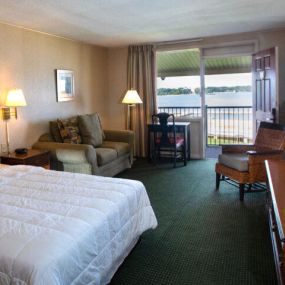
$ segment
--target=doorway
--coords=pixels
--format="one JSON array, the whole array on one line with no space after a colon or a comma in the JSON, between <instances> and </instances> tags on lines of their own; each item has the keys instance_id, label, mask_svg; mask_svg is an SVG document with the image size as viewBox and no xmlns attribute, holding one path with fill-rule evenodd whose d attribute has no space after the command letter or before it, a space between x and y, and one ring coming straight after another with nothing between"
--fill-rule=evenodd
<instances>
[{"instance_id":1,"label":"doorway","mask_svg":"<svg viewBox=\"0 0 285 285\"><path fill-rule=\"evenodd\" d=\"M253 115L252 108L253 104L252 97L251 55L254 50L254 44L235 47L231 46L219 48L198 48L164 51L157 51L157 94L158 112L174 113L176 120L191 122L191 150L192 158L206 158L206 153L208 157L216 157L219 152L217 145L233 143L251 144L253 136Z\"/></svg>"},{"instance_id":2,"label":"doorway","mask_svg":"<svg viewBox=\"0 0 285 285\"><path fill-rule=\"evenodd\" d=\"M176 121L190 121L191 125L191 158L201 159L203 157L204 147L202 112L202 108L200 88L200 50L197 48L193 48L189 49L185 49L165 51L160 51L156 53L157 63L157 98L158 112L165 112L174 114Z\"/></svg>"},{"instance_id":3,"label":"doorway","mask_svg":"<svg viewBox=\"0 0 285 285\"><path fill-rule=\"evenodd\" d=\"M213 57L205 59L205 113L206 117L205 121L206 127L206 145L209 147L214 146L218 146L226 144L252 144L253 132L252 128L253 124L252 109L253 104L252 93L251 56L244 55L240 56Z\"/></svg>"}]
</instances>

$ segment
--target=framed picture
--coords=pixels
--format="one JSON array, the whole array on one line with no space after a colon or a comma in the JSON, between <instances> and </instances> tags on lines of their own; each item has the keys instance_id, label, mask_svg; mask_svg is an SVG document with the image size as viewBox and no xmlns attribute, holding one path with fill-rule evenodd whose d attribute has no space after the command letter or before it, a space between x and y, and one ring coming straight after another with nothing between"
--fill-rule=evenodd
<instances>
[{"instance_id":1,"label":"framed picture","mask_svg":"<svg viewBox=\"0 0 285 285\"><path fill-rule=\"evenodd\" d=\"M73 71L67 70L61 70L57 69L56 72L56 81L57 97L57 101L60 102L74 100L74 76Z\"/></svg>"}]
</instances>

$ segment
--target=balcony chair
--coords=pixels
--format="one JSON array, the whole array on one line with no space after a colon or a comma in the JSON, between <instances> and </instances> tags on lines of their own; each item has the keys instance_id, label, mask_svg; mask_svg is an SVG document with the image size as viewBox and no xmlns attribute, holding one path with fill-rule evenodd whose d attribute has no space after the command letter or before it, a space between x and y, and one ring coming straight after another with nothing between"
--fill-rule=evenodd
<instances>
[{"instance_id":1,"label":"balcony chair","mask_svg":"<svg viewBox=\"0 0 285 285\"><path fill-rule=\"evenodd\" d=\"M156 164L156 159L158 154L159 159L161 156L161 152L170 153L174 163L174 167L176 167L176 163L177 159L181 157L184 163L185 167L187 163L185 147L186 147L184 138L180 136L176 133L175 118L173 114L164 113L152 114L152 125L153 143L152 156Z\"/></svg>"},{"instance_id":2,"label":"balcony chair","mask_svg":"<svg viewBox=\"0 0 285 285\"><path fill-rule=\"evenodd\" d=\"M252 184L259 182L266 182L266 174L264 161L267 159L280 159L284 150L285 144L285 126L278 124L274 124L261 121L255 141L254 145L228 145L222 146L222 154L220 154L215 167L216 177L216 190L218 190L221 179L222 180L230 179L238 183L239 187L239 195L240 201L244 201L245 185L249 183L248 191L250 191Z\"/></svg>"}]
</instances>

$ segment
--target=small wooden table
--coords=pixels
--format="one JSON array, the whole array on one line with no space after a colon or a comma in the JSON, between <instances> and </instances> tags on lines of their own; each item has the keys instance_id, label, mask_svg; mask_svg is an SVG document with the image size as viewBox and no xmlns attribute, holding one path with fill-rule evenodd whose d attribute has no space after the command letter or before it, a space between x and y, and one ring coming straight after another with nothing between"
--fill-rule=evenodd
<instances>
[{"instance_id":1,"label":"small wooden table","mask_svg":"<svg viewBox=\"0 0 285 285\"><path fill-rule=\"evenodd\" d=\"M1 153L0 155L1 161L2 164L15 165L25 165L40 166L45 168L48 169L50 168L50 152L45 150L32 149L28 149L28 150L27 154L17 154L13 152L9 154L5 153Z\"/></svg>"},{"instance_id":2,"label":"small wooden table","mask_svg":"<svg viewBox=\"0 0 285 285\"><path fill-rule=\"evenodd\" d=\"M268 208L269 210L269 217L270 231L276 268L278 283L283 285L285 281L285 260L284 256L285 252L285 192L285 160L269 160L265 162L270 196Z\"/></svg>"}]
</instances>

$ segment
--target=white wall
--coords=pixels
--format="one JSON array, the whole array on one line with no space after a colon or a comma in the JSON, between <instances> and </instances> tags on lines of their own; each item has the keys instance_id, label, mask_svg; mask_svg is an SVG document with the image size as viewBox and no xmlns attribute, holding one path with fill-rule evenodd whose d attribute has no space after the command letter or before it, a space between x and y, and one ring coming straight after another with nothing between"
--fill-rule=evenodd
<instances>
[{"instance_id":1,"label":"white wall","mask_svg":"<svg viewBox=\"0 0 285 285\"><path fill-rule=\"evenodd\" d=\"M266 49L274 46L278 46L279 52L279 94L280 122L285 123L285 63L285 30L280 30L276 31L265 31L249 33L245 33L206 38L201 41L188 44L179 45L175 44L171 46L169 45L164 48L191 47L201 47L220 46L224 44L235 43L239 43L242 41L255 41L257 44L257 49L260 50ZM122 90L127 89L126 80L127 76L126 75L127 70L126 66L127 62L127 47L121 47L119 48L108 48L108 55L109 77L109 103L114 114L120 114L123 109L121 105L117 105L113 103L122 95ZM108 123L108 127L113 128L122 128L124 125L124 119L116 117L115 119L111 119ZM114 88L114 83L117 84L118 88Z\"/></svg>"},{"instance_id":2,"label":"white wall","mask_svg":"<svg viewBox=\"0 0 285 285\"><path fill-rule=\"evenodd\" d=\"M17 121L13 119L9 122L12 148L23 146L31 146L38 138L41 133L48 131L48 121L60 117L67 117L71 115L87 113L96 111L100 113L104 127L114 129L125 129L126 109L120 102L127 89L127 47L113 48L103 48L30 31L6 25L0 23L0 102L3 103L7 90L14 87L22 88L25 94L28 106L19 109L19 117ZM280 121L285 124L285 30L276 31L257 32L206 38L192 46L213 46L233 42L252 40L257 41L259 51L274 46L279 46L279 83ZM60 103L56 102L55 69L70 69L74 71L75 77L75 89L76 97L74 101ZM5 141L3 121L0 125L0 143Z\"/></svg>"},{"instance_id":3,"label":"white wall","mask_svg":"<svg viewBox=\"0 0 285 285\"><path fill-rule=\"evenodd\" d=\"M109 119L107 122L109 128L116 129L125 129L126 125L126 106L121 103L122 100L127 90L127 55L128 53L127 48L109 48L108 51L108 102Z\"/></svg>"},{"instance_id":4,"label":"white wall","mask_svg":"<svg viewBox=\"0 0 285 285\"><path fill-rule=\"evenodd\" d=\"M11 142L11 149L18 147L29 147L37 140L40 134L48 131L48 121L54 119L62 117L67 117L71 115L87 113L96 111L100 113L103 123L109 118L109 112L106 103L106 98L108 93L107 76L107 49L26 30L2 24L0 24L0 99L3 104L8 89L15 87L23 89L27 103L26 107L18 108L18 120L11 119L9 123ZM75 101L57 103L56 101L55 69L69 69L74 71L75 79ZM0 124L1 129L0 138L1 143L5 143L4 125L2 120Z\"/></svg>"},{"instance_id":5,"label":"white wall","mask_svg":"<svg viewBox=\"0 0 285 285\"><path fill-rule=\"evenodd\" d=\"M281 123L285 123L285 30L280 30L276 31L265 31L249 33L245 33L215 37L210 37L206 38L201 41L190 44L178 44L168 45L162 48L166 49L173 48L173 49L185 47L185 48L194 47L208 47L219 46L231 43L239 43L245 41L254 41L257 45L257 50L263 50L274 46L278 46L279 54L279 112L280 110L279 118ZM127 89L126 80L127 76L126 75L127 70L126 66L127 62L127 47L123 47L119 48L108 48L108 55L109 77L109 90L108 95L109 105L112 111L112 114L116 114L108 121L108 128L115 128L117 129L124 128L125 121L124 120L123 106L117 103L118 98L122 97L122 92ZM201 133L197 133L201 129L196 122L195 124L195 128L193 124L192 138L192 142L193 153L196 158L201 151Z\"/></svg>"}]
</instances>

